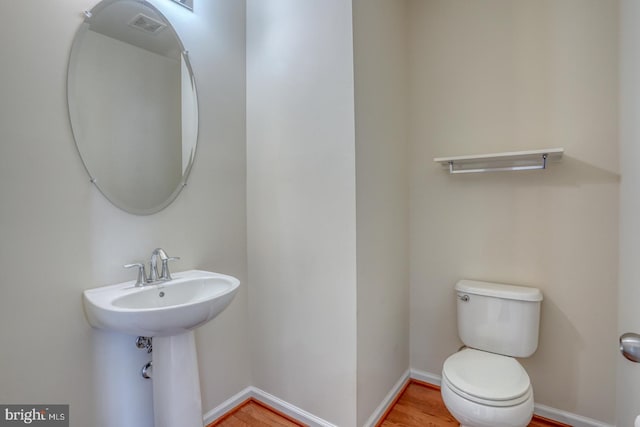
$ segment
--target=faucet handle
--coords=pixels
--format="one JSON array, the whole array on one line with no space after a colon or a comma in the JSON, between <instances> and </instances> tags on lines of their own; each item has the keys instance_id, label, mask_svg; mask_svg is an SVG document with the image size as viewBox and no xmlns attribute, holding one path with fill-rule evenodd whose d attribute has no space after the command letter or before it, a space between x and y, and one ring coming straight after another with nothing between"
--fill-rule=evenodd
<instances>
[{"instance_id":1,"label":"faucet handle","mask_svg":"<svg viewBox=\"0 0 640 427\"><path fill-rule=\"evenodd\" d=\"M138 276L135 285L135 287L139 287L143 286L146 282L147 275L146 277L146 275L145 264L141 263L134 263L130 264L126 264L122 266L125 268L132 268L137 267L138 269Z\"/></svg>"},{"instance_id":2,"label":"faucet handle","mask_svg":"<svg viewBox=\"0 0 640 427\"><path fill-rule=\"evenodd\" d=\"M179 260L181 258L179 257L168 257L164 259L162 259L162 267L160 279L168 281L168 280L172 280L172 279L168 266L168 262L171 261Z\"/></svg>"}]
</instances>

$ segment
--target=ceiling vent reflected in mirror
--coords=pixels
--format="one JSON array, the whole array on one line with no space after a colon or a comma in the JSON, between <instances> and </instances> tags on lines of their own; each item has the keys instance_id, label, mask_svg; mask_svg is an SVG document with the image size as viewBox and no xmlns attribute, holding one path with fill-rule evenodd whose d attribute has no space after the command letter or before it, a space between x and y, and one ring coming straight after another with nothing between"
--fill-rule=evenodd
<instances>
[{"instance_id":1,"label":"ceiling vent reflected in mirror","mask_svg":"<svg viewBox=\"0 0 640 427\"><path fill-rule=\"evenodd\" d=\"M155 34L159 32L165 28L166 24L163 23L141 13L139 13L127 24L130 26L136 28L149 33Z\"/></svg>"},{"instance_id":2,"label":"ceiling vent reflected in mirror","mask_svg":"<svg viewBox=\"0 0 640 427\"><path fill-rule=\"evenodd\" d=\"M193 11L193 4L194 0L172 0L175 2L192 11Z\"/></svg>"}]
</instances>

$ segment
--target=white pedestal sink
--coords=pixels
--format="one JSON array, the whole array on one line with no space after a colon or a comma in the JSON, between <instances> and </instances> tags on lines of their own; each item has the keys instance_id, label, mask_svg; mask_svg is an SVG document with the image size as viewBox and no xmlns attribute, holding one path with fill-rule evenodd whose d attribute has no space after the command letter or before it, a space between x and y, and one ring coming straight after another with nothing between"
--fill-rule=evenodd
<instances>
[{"instance_id":1,"label":"white pedestal sink","mask_svg":"<svg viewBox=\"0 0 640 427\"><path fill-rule=\"evenodd\" d=\"M173 280L135 288L135 281L127 282L84 291L84 307L89 323L94 327L137 336L153 337L153 392L155 427L203 427L203 420L195 341L193 329L211 320L227 307L239 289L239 279L218 273L194 270L173 274Z\"/></svg>"},{"instance_id":2,"label":"white pedestal sink","mask_svg":"<svg viewBox=\"0 0 640 427\"><path fill-rule=\"evenodd\" d=\"M153 370L153 399L155 427L180 427L203 426L203 417L194 332L190 331L182 334L165 337L157 337L153 339L153 350L152 354Z\"/></svg>"}]
</instances>

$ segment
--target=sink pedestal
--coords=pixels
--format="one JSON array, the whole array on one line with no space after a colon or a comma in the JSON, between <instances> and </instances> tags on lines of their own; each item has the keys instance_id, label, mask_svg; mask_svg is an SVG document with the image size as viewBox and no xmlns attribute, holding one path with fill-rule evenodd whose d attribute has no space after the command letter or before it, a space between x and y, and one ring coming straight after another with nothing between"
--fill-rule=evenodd
<instances>
[{"instance_id":1,"label":"sink pedestal","mask_svg":"<svg viewBox=\"0 0 640 427\"><path fill-rule=\"evenodd\" d=\"M203 427L203 418L195 340L193 330L215 318L229 305L239 288L240 282L234 277L207 271L191 270L174 274L173 279L137 287L135 280L83 291L85 313L90 324L94 327L134 336L153 337L152 370L152 380L155 427Z\"/></svg>"},{"instance_id":2,"label":"sink pedestal","mask_svg":"<svg viewBox=\"0 0 640 427\"><path fill-rule=\"evenodd\" d=\"M154 427L203 427L203 419L197 358L194 331L189 331L182 334L164 337L153 337L152 368L154 418Z\"/></svg>"}]
</instances>

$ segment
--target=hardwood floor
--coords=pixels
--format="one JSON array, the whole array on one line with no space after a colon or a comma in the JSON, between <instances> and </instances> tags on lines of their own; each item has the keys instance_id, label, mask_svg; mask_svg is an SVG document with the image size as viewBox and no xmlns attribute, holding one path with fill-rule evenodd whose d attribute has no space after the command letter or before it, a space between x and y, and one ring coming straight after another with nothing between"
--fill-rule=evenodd
<instances>
[{"instance_id":1,"label":"hardwood floor","mask_svg":"<svg viewBox=\"0 0 640 427\"><path fill-rule=\"evenodd\" d=\"M293 420L261 403L253 399L250 399L245 402L224 416L207 427L300 427L304 427L305 425Z\"/></svg>"},{"instance_id":2,"label":"hardwood floor","mask_svg":"<svg viewBox=\"0 0 640 427\"><path fill-rule=\"evenodd\" d=\"M377 427L441 427L460 426L457 422L448 412L441 398L439 387L424 383L412 379L385 417L378 423ZM534 418L528 427L571 427L564 424L545 419L534 415Z\"/></svg>"},{"instance_id":3,"label":"hardwood floor","mask_svg":"<svg viewBox=\"0 0 640 427\"><path fill-rule=\"evenodd\" d=\"M410 427L415 426L434 427L459 426L458 422L450 415L441 399L439 389L433 386L411 381L405 388L391 409L376 426L381 427Z\"/></svg>"},{"instance_id":4,"label":"hardwood floor","mask_svg":"<svg viewBox=\"0 0 640 427\"><path fill-rule=\"evenodd\" d=\"M376 427L458 427L459 425L449 413L441 399L439 387L417 381L412 379L407 385ZM305 425L294 420L253 399L250 399L207 427L304 427ZM561 423L535 416L528 427L572 427Z\"/></svg>"}]
</instances>

